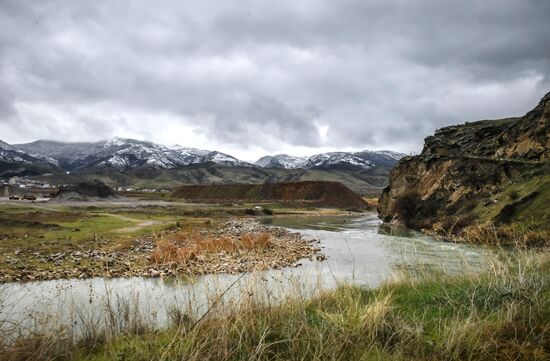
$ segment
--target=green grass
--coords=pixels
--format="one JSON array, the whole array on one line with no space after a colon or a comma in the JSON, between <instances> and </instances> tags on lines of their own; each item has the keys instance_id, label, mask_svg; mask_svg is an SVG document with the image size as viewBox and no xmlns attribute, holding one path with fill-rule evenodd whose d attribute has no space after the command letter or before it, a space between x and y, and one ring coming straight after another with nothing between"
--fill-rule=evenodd
<instances>
[{"instance_id":1,"label":"green grass","mask_svg":"<svg viewBox=\"0 0 550 361\"><path fill-rule=\"evenodd\" d=\"M141 235L153 235L182 222L182 217L176 214L164 214L160 212L151 214L146 211L129 212L125 209L93 207L89 209L84 207L18 205L20 206L0 206L0 271L5 275L15 275L21 267L37 272L46 271L61 271L72 270L77 266L66 258L61 263L45 262L43 257L61 252L85 251L90 249L107 251L123 251L131 247L134 239ZM93 262L88 259L82 259L78 265L80 270L98 270L104 266L100 261ZM17 259L17 263L4 262L11 259Z\"/></svg>"},{"instance_id":2,"label":"green grass","mask_svg":"<svg viewBox=\"0 0 550 361\"><path fill-rule=\"evenodd\" d=\"M22 212L18 210L17 214L3 214L3 218L11 221L11 227L3 227L0 233L4 234L6 239L0 241L0 249L6 249L15 247L37 250L45 241L59 244L60 249L65 246L75 245L95 239L99 237L114 239L137 235L139 231L120 234L118 230L138 225L142 221L155 220L161 223L168 223L176 221L173 217L130 214L126 215L124 212L111 214L98 211L78 211L68 212L40 211ZM57 251L54 246L50 251Z\"/></svg>"},{"instance_id":3,"label":"green grass","mask_svg":"<svg viewBox=\"0 0 550 361\"><path fill-rule=\"evenodd\" d=\"M179 226L191 225L203 227L237 217L246 216L246 211L253 208L254 204L223 205L211 204L192 204L177 202L154 204L136 201L125 204L110 203L73 206L69 204L39 203L0 204L0 279L19 279L18 275L21 268L37 273L45 271L74 271L76 266L83 273L87 268L98 274L106 270L102 261L93 262L83 259L77 264L66 258L55 263L46 260L49 255L65 252L96 250L107 252L123 252L135 246L135 238L152 238L164 231ZM319 209L288 209L276 206L275 214L284 214L289 212L309 214L319 212ZM136 264L132 260L132 265L144 265L148 262L149 252L142 251ZM264 204L264 208L273 206ZM62 272L59 277L64 277Z\"/></svg>"}]
</instances>

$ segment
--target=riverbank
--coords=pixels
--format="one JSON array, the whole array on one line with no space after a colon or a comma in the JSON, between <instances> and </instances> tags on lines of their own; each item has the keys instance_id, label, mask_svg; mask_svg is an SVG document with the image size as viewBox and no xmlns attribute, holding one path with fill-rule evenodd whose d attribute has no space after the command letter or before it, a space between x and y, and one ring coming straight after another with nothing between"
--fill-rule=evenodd
<instances>
[{"instance_id":1,"label":"riverbank","mask_svg":"<svg viewBox=\"0 0 550 361\"><path fill-rule=\"evenodd\" d=\"M158 234L145 234L134 239L130 246L121 251L98 247L90 248L82 245L76 250L44 254L37 252L15 253L6 257L5 261L8 266L0 276L0 283L23 281L52 280L69 278L114 277L162 277L216 273L236 273L296 266L300 259L307 258L324 259L319 247L315 246L316 240L306 240L298 233L277 227L269 227L259 224L255 219L239 219L212 224L181 227L163 231ZM32 267L37 264L42 267Z\"/></svg>"},{"instance_id":2,"label":"riverbank","mask_svg":"<svg viewBox=\"0 0 550 361\"><path fill-rule=\"evenodd\" d=\"M343 284L334 291L327 291L312 299L296 295L277 305L268 305L251 295L239 303L215 303L204 318L188 315L183 308L171 313L171 326L163 331L156 331L131 313L125 318L122 310L112 309L112 318L123 323L108 323L102 328L90 323L86 338L76 340L68 330L24 337L12 344L1 343L0 352L4 360L126 360L239 360L252 358L256 360L523 360L547 360L550 355L550 253L546 251L516 253L495 260L491 271L476 275L448 276L441 272L416 273L373 289Z\"/></svg>"}]
</instances>

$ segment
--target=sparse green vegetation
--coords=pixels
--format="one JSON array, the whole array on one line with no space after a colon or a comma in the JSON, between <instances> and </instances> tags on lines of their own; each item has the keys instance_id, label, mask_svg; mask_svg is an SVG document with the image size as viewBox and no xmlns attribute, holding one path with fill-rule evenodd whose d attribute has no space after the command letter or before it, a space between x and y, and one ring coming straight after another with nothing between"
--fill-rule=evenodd
<instances>
[{"instance_id":1,"label":"sparse green vegetation","mask_svg":"<svg viewBox=\"0 0 550 361\"><path fill-rule=\"evenodd\" d=\"M318 209L288 208L275 204L263 204L261 210L254 209L255 204L191 204L179 202L148 202L134 199L128 202L93 202L74 205L70 203L8 203L0 204L0 282L19 280L49 279L79 277L130 275L126 263L136 272L149 264L150 248L161 233L192 225L200 229L211 227L217 223L226 221L230 218L247 217L255 217L290 214L319 214L343 213L342 211L331 209ZM99 254L89 254L94 251Z\"/></svg>"}]
</instances>

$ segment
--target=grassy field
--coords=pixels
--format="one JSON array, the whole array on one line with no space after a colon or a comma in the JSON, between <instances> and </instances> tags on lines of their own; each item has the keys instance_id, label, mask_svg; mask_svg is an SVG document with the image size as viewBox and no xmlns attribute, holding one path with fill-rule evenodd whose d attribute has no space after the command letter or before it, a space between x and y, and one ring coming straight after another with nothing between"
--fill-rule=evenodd
<instances>
[{"instance_id":1,"label":"grassy field","mask_svg":"<svg viewBox=\"0 0 550 361\"><path fill-rule=\"evenodd\" d=\"M0 281L4 281L85 277L114 274L120 275L126 263L132 268L146 267L149 263L150 249L143 247L143 243L152 244L165 232L184 227L191 227L196 230L208 229L230 219L265 215L266 211L254 211L254 204L193 204L178 202L167 202L134 198L126 202L56 203L48 202L26 203L16 201L0 203ZM308 209L290 208L275 204L262 204L263 208L276 215L290 215L344 214L345 212L333 209ZM117 264L116 270L105 264L106 260ZM99 252L98 256L88 254L91 250Z\"/></svg>"},{"instance_id":2,"label":"grassy field","mask_svg":"<svg viewBox=\"0 0 550 361\"><path fill-rule=\"evenodd\" d=\"M21 338L15 343L0 343L0 354L3 360L272 360L547 360L550 356L550 257L547 251L517 253L495 260L492 269L487 273L475 276L449 277L444 272L405 276L399 281L386 284L376 289L367 289L359 286L343 285L312 299L293 297L279 305L269 306L252 298L237 304L218 305L212 309L204 319L191 318L182 310L173 310L171 327L161 331L150 329L134 315L123 329L96 329L91 324L85 339L73 340L63 330ZM124 314L115 314L116 318L124 319Z\"/></svg>"}]
</instances>

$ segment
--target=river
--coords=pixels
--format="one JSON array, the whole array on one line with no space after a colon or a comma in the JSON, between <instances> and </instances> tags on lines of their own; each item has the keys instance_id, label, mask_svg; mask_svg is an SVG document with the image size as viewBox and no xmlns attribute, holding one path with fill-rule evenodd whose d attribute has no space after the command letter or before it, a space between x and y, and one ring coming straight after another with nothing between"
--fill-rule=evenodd
<instances>
[{"instance_id":1,"label":"river","mask_svg":"<svg viewBox=\"0 0 550 361\"><path fill-rule=\"evenodd\" d=\"M264 219L264 223L293 229L312 239L317 239L327 259L321 262L314 260L301 260L298 267L279 270L260 271L243 275L208 275L187 279L168 280L145 278L128 278L42 281L22 283L0 284L0 329L13 334L61 329L80 335L95 327L108 324L120 330L138 323L156 327L163 327L168 323L174 310L197 317L206 311L213 302L220 304L233 304L247 300L275 304L288 297L307 298L341 283L352 283L370 287L377 287L381 282L394 279L404 272L441 272L456 274L481 271L489 265L490 248L461 244L441 242L416 232L391 229L381 224L375 214L357 217L281 217ZM235 282L221 299L220 294Z\"/></svg>"}]
</instances>

